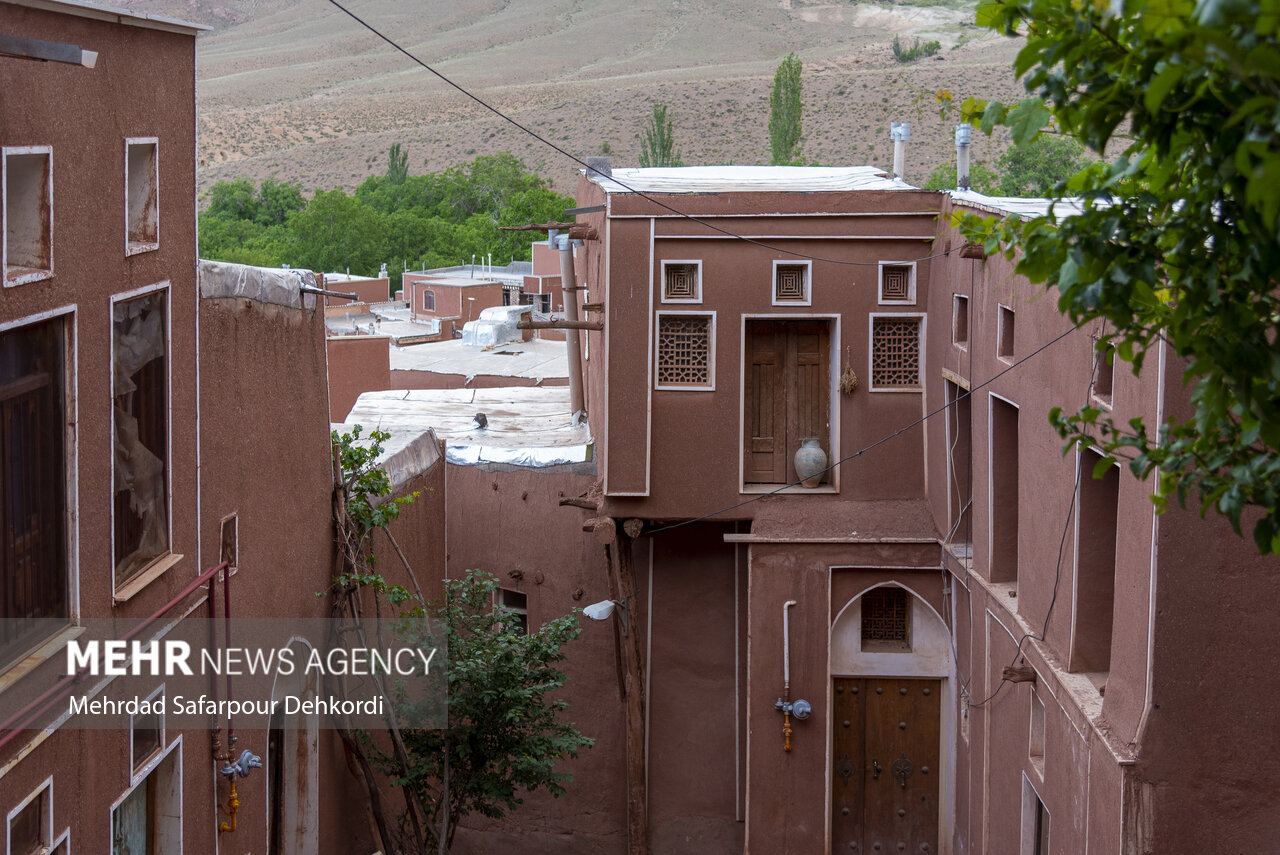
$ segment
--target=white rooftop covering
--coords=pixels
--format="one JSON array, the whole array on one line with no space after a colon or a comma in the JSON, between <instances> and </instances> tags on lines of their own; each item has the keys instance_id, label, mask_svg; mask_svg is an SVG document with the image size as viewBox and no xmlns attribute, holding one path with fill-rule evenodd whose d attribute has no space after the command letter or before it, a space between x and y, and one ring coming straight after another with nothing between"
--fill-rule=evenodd
<instances>
[{"instance_id":1,"label":"white rooftop covering","mask_svg":"<svg viewBox=\"0 0 1280 855\"><path fill-rule=\"evenodd\" d=\"M955 190L949 191L952 199L957 202L993 213L1015 215L1026 218L1044 217L1049 213L1051 207L1055 217L1059 218L1076 215L1083 211L1081 203L1075 200L1064 200L1056 203L1044 198L1035 198L988 196L971 190L967 191Z\"/></svg>"},{"instance_id":2,"label":"white rooftop covering","mask_svg":"<svg viewBox=\"0 0 1280 855\"><path fill-rule=\"evenodd\" d=\"M204 31L211 31L210 27L175 18L154 14L118 8L82 0L0 0L0 2L21 6L58 12L116 23L171 32L187 33L194 35Z\"/></svg>"},{"instance_id":3,"label":"white rooftop covering","mask_svg":"<svg viewBox=\"0 0 1280 855\"><path fill-rule=\"evenodd\" d=\"M466 345L459 339L393 348L390 355L391 370L415 370L472 377L479 375L532 378L531 379L568 378L567 349L564 342L537 339L524 342L511 342L486 350L470 345Z\"/></svg>"},{"instance_id":4,"label":"white rooftop covering","mask_svg":"<svg viewBox=\"0 0 1280 855\"><path fill-rule=\"evenodd\" d=\"M429 429L446 443L446 459L454 464L502 463L538 467L591 460L593 442L587 424L573 424L568 387L509 387L485 389L413 390L363 392L346 419L346 428L359 423L367 431L376 427L396 435L416 436ZM477 427L476 414L485 414L487 427Z\"/></svg>"},{"instance_id":5,"label":"white rooftop covering","mask_svg":"<svg viewBox=\"0 0 1280 855\"><path fill-rule=\"evenodd\" d=\"M660 168L614 168L610 179L593 173L589 178L610 193L634 192L653 193L776 192L825 192L859 190L910 190L917 189L903 181L890 179L882 169L872 166L843 167L742 166L697 166Z\"/></svg>"}]
</instances>

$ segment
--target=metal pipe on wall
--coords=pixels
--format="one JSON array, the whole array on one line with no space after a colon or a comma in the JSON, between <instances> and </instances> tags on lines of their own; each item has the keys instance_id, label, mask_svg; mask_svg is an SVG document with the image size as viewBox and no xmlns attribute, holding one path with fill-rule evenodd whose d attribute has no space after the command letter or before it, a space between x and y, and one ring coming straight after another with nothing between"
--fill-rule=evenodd
<instances>
[{"instance_id":1,"label":"metal pipe on wall","mask_svg":"<svg viewBox=\"0 0 1280 855\"><path fill-rule=\"evenodd\" d=\"M573 243L567 234L550 234L550 241L559 248L563 297L566 320L573 322L579 321L577 290L574 267L573 250ZM571 409L575 416L585 409L583 386L582 361L578 329L570 327L565 330L568 360L568 368L571 404Z\"/></svg>"}]
</instances>

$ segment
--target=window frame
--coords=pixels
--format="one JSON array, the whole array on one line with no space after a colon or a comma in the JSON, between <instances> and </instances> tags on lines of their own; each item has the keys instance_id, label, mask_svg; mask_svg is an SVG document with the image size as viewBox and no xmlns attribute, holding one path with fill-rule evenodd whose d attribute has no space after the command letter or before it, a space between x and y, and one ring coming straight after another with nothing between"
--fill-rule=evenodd
<instances>
[{"instance_id":1,"label":"window frame","mask_svg":"<svg viewBox=\"0 0 1280 855\"><path fill-rule=\"evenodd\" d=\"M771 293L771 305L777 307L811 307L813 290L812 265L812 260L790 259L780 259L772 261L772 270L770 283ZM780 299L778 291L778 282L779 270L781 266L794 267L801 267L805 268L802 298L797 300L791 299Z\"/></svg>"},{"instance_id":2,"label":"window frame","mask_svg":"<svg viewBox=\"0 0 1280 855\"><path fill-rule=\"evenodd\" d=\"M12 809L7 813L4 831L5 853L8 855L13 852L12 827L13 820L34 801L40 798L47 793L47 799L44 806L44 814L42 818L41 841L47 853L51 851L68 835L65 830L55 843L53 831L54 827L53 817L54 809L53 775L46 778Z\"/></svg>"},{"instance_id":3,"label":"window frame","mask_svg":"<svg viewBox=\"0 0 1280 855\"><path fill-rule=\"evenodd\" d=\"M78 522L80 518L78 502L78 381L76 337L78 304L71 304L10 321L0 322L0 334L56 320L62 324L63 342L63 476L65 489L63 515L64 571L66 575L66 615L57 629L36 637L10 660L0 657L0 691L47 659L59 654L66 640L80 634L79 571Z\"/></svg>"},{"instance_id":4,"label":"window frame","mask_svg":"<svg viewBox=\"0 0 1280 855\"><path fill-rule=\"evenodd\" d=\"M422 304L421 312L426 312L435 313L435 293L434 289L423 287L421 292ZM427 307L427 298L430 297L430 307Z\"/></svg>"},{"instance_id":5,"label":"window frame","mask_svg":"<svg viewBox=\"0 0 1280 855\"><path fill-rule=\"evenodd\" d=\"M3 280L4 287L14 287L53 278L55 270L54 234L53 161L53 145L0 147L0 213L4 213L4 227L0 231L0 276ZM9 183L10 179L9 156L46 154L48 164L45 191L45 202L48 208L47 227L48 257L48 267L43 269L28 268L29 272L11 278L9 274L8 208Z\"/></svg>"},{"instance_id":6,"label":"window frame","mask_svg":"<svg viewBox=\"0 0 1280 855\"><path fill-rule=\"evenodd\" d=\"M927 314L923 312L873 312L868 314L867 385L868 391L872 393L923 394L925 390L926 362L926 336ZM874 364L875 356L874 349L876 320L885 318L914 319L918 320L919 358L917 372L917 383L913 386L876 386L875 381Z\"/></svg>"},{"instance_id":7,"label":"window frame","mask_svg":"<svg viewBox=\"0 0 1280 855\"><path fill-rule=\"evenodd\" d=\"M136 739L135 733L139 714L130 713L129 736L130 766L130 786L134 785L154 758L165 752L167 734L165 708L166 704L162 703L161 710L157 716L157 724L158 742L156 748L144 756L140 757L135 755ZM143 700L149 702L158 697L167 699L166 683L162 683Z\"/></svg>"},{"instance_id":8,"label":"window frame","mask_svg":"<svg viewBox=\"0 0 1280 855\"><path fill-rule=\"evenodd\" d=\"M701 304L703 300L703 272L702 259L663 259L660 263L660 275L658 291L661 304ZM695 269L695 281L694 296L690 298L668 297L666 286L667 267L678 265L693 265Z\"/></svg>"},{"instance_id":9,"label":"window frame","mask_svg":"<svg viewBox=\"0 0 1280 855\"><path fill-rule=\"evenodd\" d=\"M156 793L157 809L151 819L157 823L154 832L158 851L165 851L159 839L162 833L171 838L176 834L177 851L181 852L181 841L185 816L182 807L183 769L182 734L178 734L170 745L162 745L160 751L153 753L149 759L129 776L130 785L107 809L108 840L114 833L116 812L129 798L167 763L171 764L164 774L170 776L170 792L176 794L177 811L172 814L163 814L158 805L160 794ZM169 827L162 829L158 826L164 821ZM161 782L158 777L154 784L158 788Z\"/></svg>"},{"instance_id":10,"label":"window frame","mask_svg":"<svg viewBox=\"0 0 1280 855\"><path fill-rule=\"evenodd\" d=\"M1012 364L1016 358L1016 312L1013 307L1002 303L997 303L997 324L995 348L996 358L1007 364ZM1009 337L1006 343L1006 332Z\"/></svg>"},{"instance_id":11,"label":"window frame","mask_svg":"<svg viewBox=\"0 0 1280 855\"><path fill-rule=\"evenodd\" d=\"M112 333L109 362L109 375L111 379L110 397L114 409L115 356L114 329L116 307L120 304L159 293L164 294L165 400L165 504L167 549L122 579L117 574L115 520L116 477L113 464L111 484L111 528L112 584L114 603L124 602L184 557L174 551L173 532L173 407L172 288L169 279L111 296L110 328ZM114 410L111 417L111 430L114 438Z\"/></svg>"},{"instance_id":12,"label":"window frame","mask_svg":"<svg viewBox=\"0 0 1280 855\"><path fill-rule=\"evenodd\" d=\"M877 305L890 306L917 306L917 261L907 261L881 260L878 264L878 271L876 287L877 293ZM886 267L904 267L909 269L908 297L904 299L886 299L884 295L884 279Z\"/></svg>"},{"instance_id":13,"label":"window frame","mask_svg":"<svg viewBox=\"0 0 1280 855\"><path fill-rule=\"evenodd\" d=\"M124 139L124 227L125 255L129 256L146 252L158 250L160 245L159 164L158 137L129 137ZM155 229L154 240L146 241L136 241L131 239L130 234L133 215L131 202L130 165L130 153L132 146L153 146L153 155L151 159L152 179L150 187L149 199L154 206Z\"/></svg>"},{"instance_id":14,"label":"window frame","mask_svg":"<svg viewBox=\"0 0 1280 855\"><path fill-rule=\"evenodd\" d=\"M837 313L743 313L739 321L738 382L738 491L740 495L770 494L819 495L840 494L842 466L833 466L830 470L828 482L809 489L800 485L788 486L770 482L747 482L742 450L746 441L745 411L747 398L745 361L747 357L747 330L749 321L824 321L828 324L829 362L828 446L827 451L829 465L840 459L841 413L839 386L841 336L843 316Z\"/></svg>"},{"instance_id":15,"label":"window frame","mask_svg":"<svg viewBox=\"0 0 1280 855\"><path fill-rule=\"evenodd\" d=\"M655 312L654 329L654 360L653 365L654 391L695 392L713 392L716 388L716 362L717 324L716 311L696 310L660 310ZM704 384L665 384L659 379L660 373L662 318L667 317L691 316L707 318L709 322L708 382Z\"/></svg>"},{"instance_id":16,"label":"window frame","mask_svg":"<svg viewBox=\"0 0 1280 855\"><path fill-rule=\"evenodd\" d=\"M952 333L951 337L953 345L963 350L968 350L971 334L971 303L969 295L965 294L953 293L952 310ZM964 335L962 339L959 335L962 320Z\"/></svg>"}]
</instances>

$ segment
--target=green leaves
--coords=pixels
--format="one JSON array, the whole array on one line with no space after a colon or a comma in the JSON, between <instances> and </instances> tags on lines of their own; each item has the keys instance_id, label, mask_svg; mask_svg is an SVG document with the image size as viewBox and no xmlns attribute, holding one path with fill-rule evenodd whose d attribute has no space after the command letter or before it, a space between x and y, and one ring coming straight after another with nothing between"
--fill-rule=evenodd
<instances>
[{"instance_id":1,"label":"green leaves","mask_svg":"<svg viewBox=\"0 0 1280 855\"><path fill-rule=\"evenodd\" d=\"M785 58L777 69L770 97L770 116L768 124L773 165L796 165L801 162L802 152L801 140L802 134L802 62L792 53Z\"/></svg>"},{"instance_id":2,"label":"green leaves","mask_svg":"<svg viewBox=\"0 0 1280 855\"><path fill-rule=\"evenodd\" d=\"M1068 443L1089 442L1145 479L1156 474L1154 502L1162 509L1171 495L1181 504L1198 495L1202 511L1222 514L1237 528L1250 519L1258 549L1280 553L1280 208L1280 11L1273 0L1134 0L1126 4L1059 0L994 0L979 7L979 23L1000 31L1026 29L1027 39L1017 64L1031 97L1010 108L998 102L966 101L961 113L985 133L1006 126L1021 147L1042 142L1048 124L1100 152L1123 125L1129 134L1109 164L1088 166L1040 191L1055 198L1068 192L1082 201L1084 212L1052 224L1042 219L993 223L970 217L962 227L967 235L1016 259L1016 271L1057 291L1060 307L1078 324L1104 319L1118 358L1140 372L1148 353L1165 346L1185 367L1193 413L1158 425L1113 425L1108 414L1090 410L1054 415L1054 424Z\"/></svg>"}]
</instances>

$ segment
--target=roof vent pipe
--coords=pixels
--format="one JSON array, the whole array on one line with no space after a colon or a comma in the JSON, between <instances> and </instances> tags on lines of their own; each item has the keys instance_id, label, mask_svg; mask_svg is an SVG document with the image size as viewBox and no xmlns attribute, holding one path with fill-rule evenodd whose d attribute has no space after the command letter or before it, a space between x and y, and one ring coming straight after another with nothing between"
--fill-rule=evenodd
<instances>
[{"instance_id":1,"label":"roof vent pipe","mask_svg":"<svg viewBox=\"0 0 1280 855\"><path fill-rule=\"evenodd\" d=\"M970 160L972 127L966 124L956 126L955 137L957 157L957 189L961 191L970 191Z\"/></svg>"},{"instance_id":2,"label":"roof vent pipe","mask_svg":"<svg viewBox=\"0 0 1280 855\"><path fill-rule=\"evenodd\" d=\"M894 144L893 179L898 180L903 180L906 142L910 139L910 123L892 122L890 136Z\"/></svg>"},{"instance_id":3,"label":"roof vent pipe","mask_svg":"<svg viewBox=\"0 0 1280 855\"><path fill-rule=\"evenodd\" d=\"M590 156L585 159L587 170L587 178L598 177L610 178L612 174L611 157L607 156Z\"/></svg>"}]
</instances>

